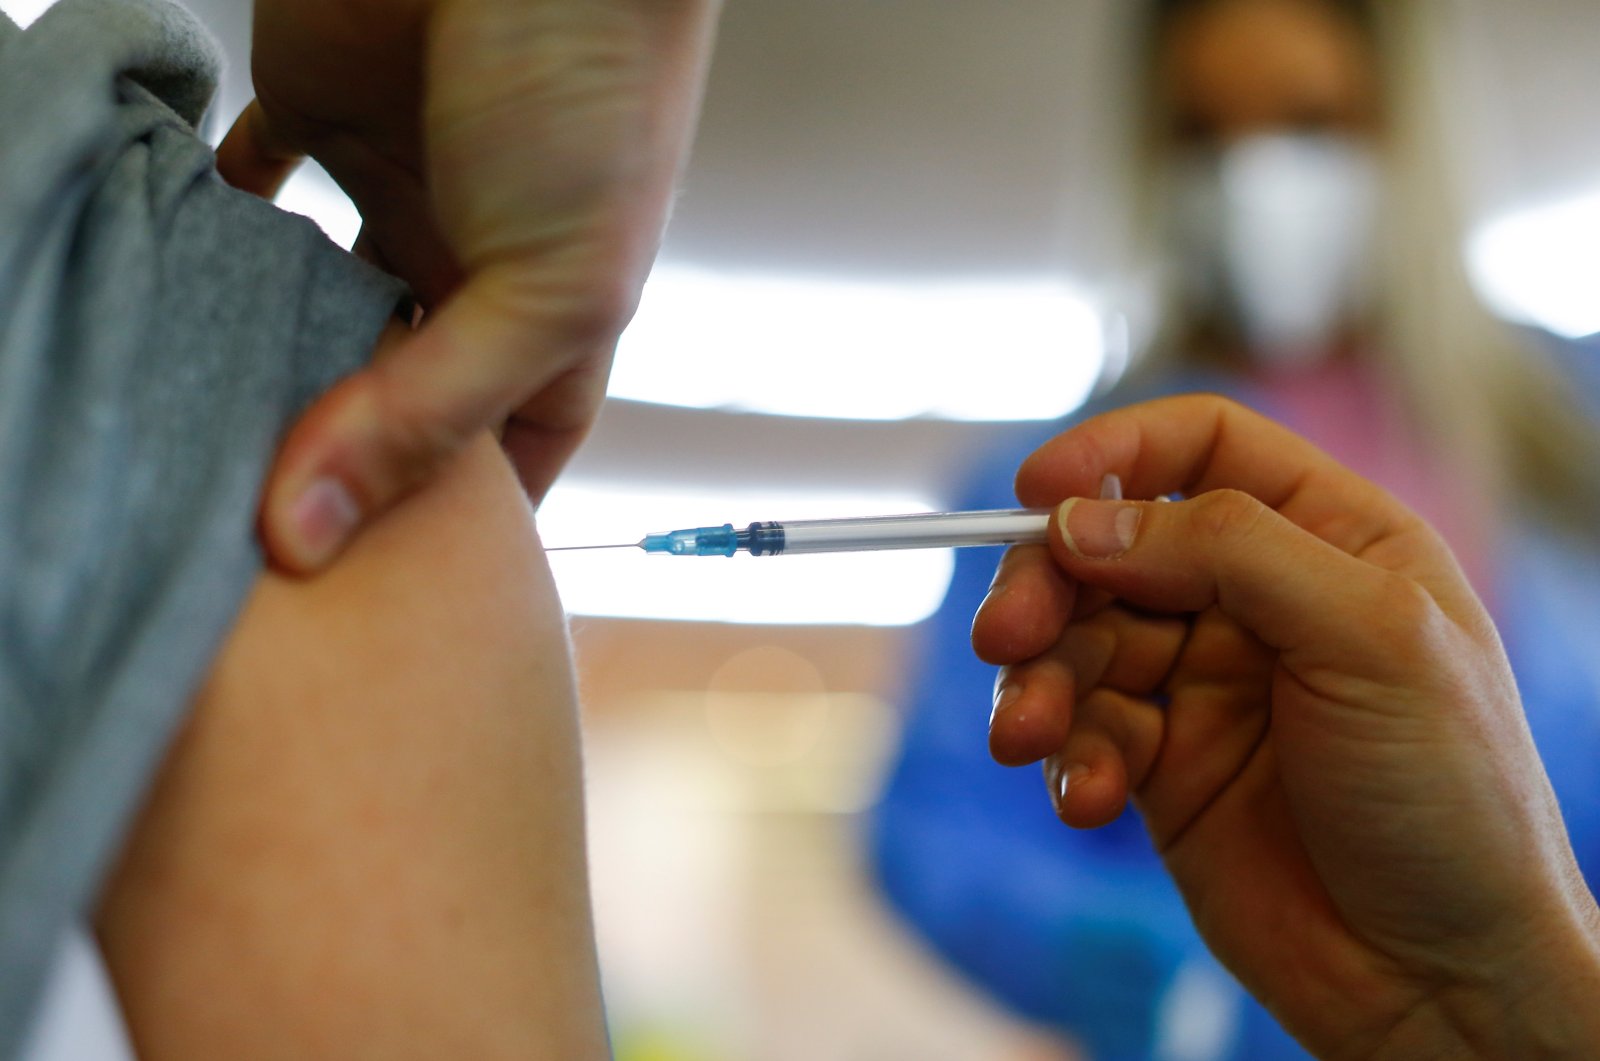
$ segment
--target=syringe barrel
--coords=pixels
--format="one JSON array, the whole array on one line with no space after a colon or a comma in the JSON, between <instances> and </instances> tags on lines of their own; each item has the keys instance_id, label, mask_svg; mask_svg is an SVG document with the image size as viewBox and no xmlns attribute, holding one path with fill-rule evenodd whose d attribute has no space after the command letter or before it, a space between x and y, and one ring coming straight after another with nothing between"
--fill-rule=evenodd
<instances>
[{"instance_id":1,"label":"syringe barrel","mask_svg":"<svg viewBox=\"0 0 1600 1061\"><path fill-rule=\"evenodd\" d=\"M783 537L782 554L998 545L1046 541L1051 511L1020 509L945 513L932 513L806 521L781 522Z\"/></svg>"}]
</instances>

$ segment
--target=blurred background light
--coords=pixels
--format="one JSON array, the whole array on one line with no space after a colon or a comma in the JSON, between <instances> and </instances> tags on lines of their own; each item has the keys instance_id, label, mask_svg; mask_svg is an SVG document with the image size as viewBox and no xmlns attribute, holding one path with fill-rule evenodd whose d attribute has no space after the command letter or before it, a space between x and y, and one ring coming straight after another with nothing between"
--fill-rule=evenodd
<instances>
[{"instance_id":1,"label":"blurred background light","mask_svg":"<svg viewBox=\"0 0 1600 1061\"><path fill-rule=\"evenodd\" d=\"M709 678L704 695L706 724L718 748L736 762L768 770L800 761L817 748L833 710L825 680L819 669L801 654L773 643L741 651L725 661Z\"/></svg>"},{"instance_id":2,"label":"blurred background light","mask_svg":"<svg viewBox=\"0 0 1600 1061\"><path fill-rule=\"evenodd\" d=\"M649 278L637 317L622 338L609 392L614 397L695 408L714 408L792 416L877 420L916 417L986 421L1053 419L1082 404L1099 376L1104 358L1101 319L1088 300L1063 283L1043 278L897 281L710 270L663 263Z\"/></svg>"},{"instance_id":3,"label":"blurred background light","mask_svg":"<svg viewBox=\"0 0 1600 1061\"><path fill-rule=\"evenodd\" d=\"M1468 266L1481 296L1497 314L1514 321L1539 327L1572 340L1600 332L1600 192L1537 207L1513 210L1477 227L1468 243Z\"/></svg>"},{"instance_id":4,"label":"blurred background light","mask_svg":"<svg viewBox=\"0 0 1600 1061\"><path fill-rule=\"evenodd\" d=\"M307 159L299 166L280 191L275 201L282 209L308 217L335 243L347 250L353 246L361 227L361 217L355 205L324 170L315 161Z\"/></svg>"},{"instance_id":5,"label":"blurred background light","mask_svg":"<svg viewBox=\"0 0 1600 1061\"><path fill-rule=\"evenodd\" d=\"M549 559L567 611L580 615L769 624L831 624L893 626L915 623L935 612L954 569L949 549L767 557L670 557L629 549L552 553ZM539 508L542 540L549 546L634 541L648 532L711 524L900 513L933 510L937 505L923 497L864 494L788 493L777 490L672 488L570 480L557 485Z\"/></svg>"},{"instance_id":6,"label":"blurred background light","mask_svg":"<svg viewBox=\"0 0 1600 1061\"><path fill-rule=\"evenodd\" d=\"M27 27L55 2L55 0L4 0L0 7L15 23L22 27Z\"/></svg>"}]
</instances>

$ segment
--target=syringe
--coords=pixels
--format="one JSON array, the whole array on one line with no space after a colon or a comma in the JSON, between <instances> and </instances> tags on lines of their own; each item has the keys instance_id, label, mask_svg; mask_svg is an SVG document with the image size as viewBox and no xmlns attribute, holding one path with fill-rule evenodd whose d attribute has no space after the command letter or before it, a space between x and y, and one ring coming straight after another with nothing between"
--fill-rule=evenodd
<instances>
[{"instance_id":1,"label":"syringe","mask_svg":"<svg viewBox=\"0 0 1600 1061\"><path fill-rule=\"evenodd\" d=\"M741 550L756 556L769 555L1044 543L1053 511L1048 509L1016 509L930 513L780 522L756 522L739 531L731 523L649 534L636 543L551 547L547 551L629 548L670 555L732 555ZM1110 472L1101 479L1099 498L1119 501L1123 497L1120 476Z\"/></svg>"},{"instance_id":2,"label":"syringe","mask_svg":"<svg viewBox=\"0 0 1600 1061\"><path fill-rule=\"evenodd\" d=\"M607 545L554 547L546 551L563 551L572 549L639 548L647 552L674 555L733 555L741 550L756 556L787 554L1001 545L1045 542L1052 511L1045 508L932 513L777 522L756 522L737 530L731 523L674 530L646 536L638 542Z\"/></svg>"}]
</instances>

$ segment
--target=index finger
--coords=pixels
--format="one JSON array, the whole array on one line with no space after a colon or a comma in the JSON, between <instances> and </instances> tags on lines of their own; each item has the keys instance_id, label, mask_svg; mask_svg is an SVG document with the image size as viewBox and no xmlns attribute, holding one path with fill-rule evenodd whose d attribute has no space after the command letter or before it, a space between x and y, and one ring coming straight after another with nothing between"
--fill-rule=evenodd
<instances>
[{"instance_id":1,"label":"index finger","mask_svg":"<svg viewBox=\"0 0 1600 1061\"><path fill-rule=\"evenodd\" d=\"M1049 507L1071 497L1092 497L1103 474L1118 473L1130 498L1153 498L1172 493L1195 495L1220 488L1245 492L1310 532L1351 554L1359 554L1364 546L1416 521L1416 516L1384 490L1348 470L1312 444L1260 414L1218 395L1196 394L1156 400L1119 409L1092 418L1045 443L1024 461L1016 480L1017 498L1030 507Z\"/></svg>"}]
</instances>

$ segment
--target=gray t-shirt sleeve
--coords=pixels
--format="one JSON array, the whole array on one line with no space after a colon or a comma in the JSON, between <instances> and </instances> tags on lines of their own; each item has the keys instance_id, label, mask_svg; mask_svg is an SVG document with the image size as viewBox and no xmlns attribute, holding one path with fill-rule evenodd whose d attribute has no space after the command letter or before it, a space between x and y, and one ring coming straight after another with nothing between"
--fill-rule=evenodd
<instances>
[{"instance_id":1,"label":"gray t-shirt sleeve","mask_svg":"<svg viewBox=\"0 0 1600 1061\"><path fill-rule=\"evenodd\" d=\"M90 909L108 863L262 562L253 528L257 495L279 437L309 400L360 364L403 296L401 285L330 244L311 223L223 185L193 129L215 85L215 50L191 17L163 0L63 0L23 32L0 16L0 1058L13 1054L63 925Z\"/></svg>"}]
</instances>

